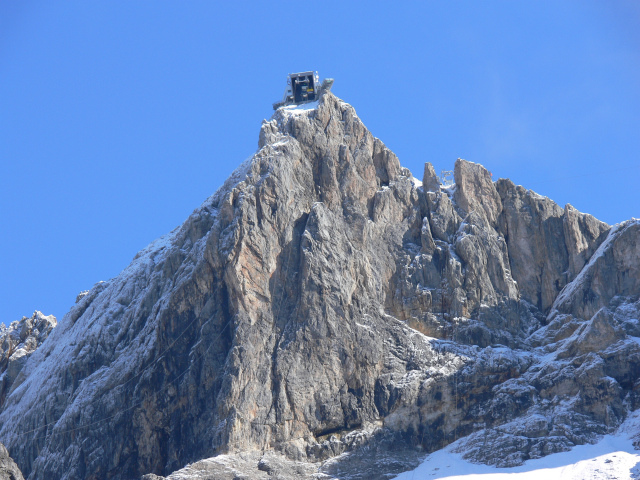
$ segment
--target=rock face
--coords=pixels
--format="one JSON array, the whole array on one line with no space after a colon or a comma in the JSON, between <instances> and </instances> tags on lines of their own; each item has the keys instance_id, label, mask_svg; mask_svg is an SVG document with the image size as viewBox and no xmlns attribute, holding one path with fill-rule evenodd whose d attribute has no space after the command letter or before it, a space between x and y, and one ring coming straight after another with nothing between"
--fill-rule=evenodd
<instances>
[{"instance_id":1,"label":"rock face","mask_svg":"<svg viewBox=\"0 0 640 480\"><path fill-rule=\"evenodd\" d=\"M484 167L460 159L455 163L455 187L441 186L430 163L425 168L422 186L379 139L372 136L349 105L327 92L315 106L281 108L261 126L258 151L177 229L149 246L115 279L97 284L79 300L22 368L20 384L9 391L0 414L0 434L28 478L95 479L171 478L383 478L414 466L421 452L435 450L465 435L468 459L509 466L584 442L617 427L630 409L639 408L640 368L638 220L612 228L568 206L563 208L505 179L494 183Z\"/></svg>"},{"instance_id":2,"label":"rock face","mask_svg":"<svg viewBox=\"0 0 640 480\"><path fill-rule=\"evenodd\" d=\"M500 229L504 234L508 244L513 274L518 281L522 297L543 311L547 312L564 286L575 278L579 271L603 240L609 230L609 226L589 215L581 214L569 205L564 210L546 197L542 197L513 184L510 180L501 179L496 184L504 206L500 221Z\"/></svg>"},{"instance_id":3,"label":"rock face","mask_svg":"<svg viewBox=\"0 0 640 480\"><path fill-rule=\"evenodd\" d=\"M0 442L0 480L24 480L24 478L18 467L9 455L9 454L5 447Z\"/></svg>"},{"instance_id":4,"label":"rock face","mask_svg":"<svg viewBox=\"0 0 640 480\"><path fill-rule=\"evenodd\" d=\"M19 376L30 355L42 344L57 324L55 316L46 316L37 310L30 318L24 317L19 321L14 321L7 328L4 324L0 324L0 408L4 403L7 395L24 380L24 376Z\"/></svg>"}]
</instances>

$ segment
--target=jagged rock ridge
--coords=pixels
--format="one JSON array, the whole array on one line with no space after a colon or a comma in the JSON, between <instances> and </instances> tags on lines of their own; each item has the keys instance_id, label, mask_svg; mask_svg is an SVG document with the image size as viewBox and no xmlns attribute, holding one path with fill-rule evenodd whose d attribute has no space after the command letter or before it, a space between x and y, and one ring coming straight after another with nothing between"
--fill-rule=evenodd
<instances>
[{"instance_id":1,"label":"jagged rock ridge","mask_svg":"<svg viewBox=\"0 0 640 480\"><path fill-rule=\"evenodd\" d=\"M638 403L640 369L638 220L613 228L568 206L563 208L505 179L494 183L483 166L460 160L455 164L455 188L443 188L428 163L421 183L402 167L395 155L366 129L351 106L327 92L313 108L281 108L261 127L258 151L178 229L144 249L116 279L98 284L80 299L21 370L25 380L7 396L0 418L0 437L29 478L137 478L144 474L171 475L176 479L246 471L251 478L286 476L301 478L323 472L326 478L378 478L416 463L419 451L435 450L468 433L468 455L474 460L507 465L568 448L615 428ZM178 470L188 462L225 454L193 465L190 473Z\"/></svg>"},{"instance_id":2,"label":"jagged rock ridge","mask_svg":"<svg viewBox=\"0 0 640 480\"><path fill-rule=\"evenodd\" d=\"M18 467L9 455L9 454L5 447L0 442L0 480L25 480L21 472Z\"/></svg>"},{"instance_id":3,"label":"jagged rock ridge","mask_svg":"<svg viewBox=\"0 0 640 480\"><path fill-rule=\"evenodd\" d=\"M0 323L0 409L3 405L7 395L21 383L25 377L19 374L30 356L44 341L57 324L55 316L46 316L37 310L30 318L24 316L21 320L12 322L8 327Z\"/></svg>"}]
</instances>

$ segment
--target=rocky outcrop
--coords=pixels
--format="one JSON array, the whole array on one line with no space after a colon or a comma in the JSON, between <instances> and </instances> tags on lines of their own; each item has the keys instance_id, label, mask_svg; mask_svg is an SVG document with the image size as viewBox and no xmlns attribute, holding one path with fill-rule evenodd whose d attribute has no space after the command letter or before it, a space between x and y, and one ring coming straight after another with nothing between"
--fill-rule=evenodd
<instances>
[{"instance_id":1,"label":"rocky outcrop","mask_svg":"<svg viewBox=\"0 0 640 480\"><path fill-rule=\"evenodd\" d=\"M423 192L434 192L439 193L441 189L441 183L437 175L433 166L430 162L425 163L422 184L423 182Z\"/></svg>"},{"instance_id":2,"label":"rocky outcrop","mask_svg":"<svg viewBox=\"0 0 640 480\"><path fill-rule=\"evenodd\" d=\"M490 174L483 166L458 159L455 164L454 175L456 185L454 197L458 206L468 215L472 214L476 217L482 220L485 225L496 227L499 216L502 210L502 204L501 199L494 185Z\"/></svg>"},{"instance_id":3,"label":"rocky outcrop","mask_svg":"<svg viewBox=\"0 0 640 480\"><path fill-rule=\"evenodd\" d=\"M55 316L46 316L37 310L30 318L24 316L21 320L12 322L7 328L4 324L0 324L0 409L4 403L7 395L25 379L19 375L31 354L37 349L48 336L57 324Z\"/></svg>"},{"instance_id":4,"label":"rocky outcrop","mask_svg":"<svg viewBox=\"0 0 640 480\"><path fill-rule=\"evenodd\" d=\"M509 413L498 411L496 417L510 420L495 426L491 426L471 435L457 447L468 460L505 467L518 465L529 459L567 450L576 445L595 441L599 435L611 432L621 424L629 410L640 408L640 344L639 331L640 305L638 301L630 303L619 299L607 308L601 309L587 322L568 316L559 316L532 336L532 343L540 345L531 352L536 360L513 385L508 397L497 393L510 383L505 383L495 390L491 403L503 409L506 403Z\"/></svg>"},{"instance_id":5,"label":"rocky outcrop","mask_svg":"<svg viewBox=\"0 0 640 480\"><path fill-rule=\"evenodd\" d=\"M495 184L503 203L499 229L507 243L513 277L518 283L521 297L547 313L560 291L575 277L586 261L600 245L606 236L609 226L589 215L582 214L569 205L564 210L548 198L540 196L519 186L515 186L510 180L501 179Z\"/></svg>"},{"instance_id":6,"label":"rocky outcrop","mask_svg":"<svg viewBox=\"0 0 640 480\"><path fill-rule=\"evenodd\" d=\"M629 411L640 408L640 284L640 256L637 251L640 234L640 222L632 220L613 227L604 241L600 238L605 228L583 215L581 221L595 226L573 230L590 232L592 254L589 261L556 298L545 325L528 338L534 357L539 359L519 379L532 401L525 411L520 411L510 422L473 434L458 447L467 459L499 466L515 466L526 460L569 449L577 444L594 441L597 435L607 433L619 426ZM577 215L568 208L568 215ZM594 252L594 243L600 246ZM495 455L492 450L504 453ZM579 250L573 243L573 251Z\"/></svg>"},{"instance_id":7,"label":"rocky outcrop","mask_svg":"<svg viewBox=\"0 0 640 480\"><path fill-rule=\"evenodd\" d=\"M0 480L25 480L21 472L18 467L10 456L6 448L0 442Z\"/></svg>"},{"instance_id":8,"label":"rocky outcrop","mask_svg":"<svg viewBox=\"0 0 640 480\"><path fill-rule=\"evenodd\" d=\"M636 222L614 229L567 206L563 208L504 179L494 183L484 167L458 159L454 187L441 186L431 165L425 166L422 186L383 143L366 129L351 106L327 92L315 106L281 108L261 126L258 151L180 227L143 250L117 278L97 284L82 297L21 369L21 383L10 391L0 414L0 436L29 478L208 478L382 478L413 466L421 452L432 451L468 434L469 459L508 466L588 440L617 426L637 400L637 254ZM584 291L598 293L591 301Z\"/></svg>"},{"instance_id":9,"label":"rocky outcrop","mask_svg":"<svg viewBox=\"0 0 640 480\"><path fill-rule=\"evenodd\" d=\"M574 279L579 273L593 255L606 236L610 229L608 225L596 219L592 216L579 212L568 203L564 208L563 224L565 243L567 247L569 260L569 275L570 279Z\"/></svg>"},{"instance_id":10,"label":"rocky outcrop","mask_svg":"<svg viewBox=\"0 0 640 480\"><path fill-rule=\"evenodd\" d=\"M636 220L631 220L616 226L611 231L596 253L592 255L590 261L581 271L574 282L562 291L555 301L554 309L561 313L570 313L582 318L588 318L592 316L600 309L609 305L616 296L636 298L640 292L640 222Z\"/></svg>"}]
</instances>

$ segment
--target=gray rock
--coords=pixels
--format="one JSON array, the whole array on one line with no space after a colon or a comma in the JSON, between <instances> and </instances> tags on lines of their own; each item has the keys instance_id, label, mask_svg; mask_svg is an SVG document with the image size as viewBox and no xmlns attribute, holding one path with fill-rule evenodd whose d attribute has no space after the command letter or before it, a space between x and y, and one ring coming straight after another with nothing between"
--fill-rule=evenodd
<instances>
[{"instance_id":1,"label":"gray rock","mask_svg":"<svg viewBox=\"0 0 640 480\"><path fill-rule=\"evenodd\" d=\"M640 293L640 220L630 220L612 228L605 241L600 243L600 247L593 255L572 284L567 286L556 299L553 306L556 311L562 313L570 313L582 318L589 318L603 307L608 306L616 296L638 297Z\"/></svg>"},{"instance_id":2,"label":"gray rock","mask_svg":"<svg viewBox=\"0 0 640 480\"><path fill-rule=\"evenodd\" d=\"M75 303L77 303L89 293L89 290L84 290L86 291L82 291L77 295Z\"/></svg>"},{"instance_id":3,"label":"gray rock","mask_svg":"<svg viewBox=\"0 0 640 480\"><path fill-rule=\"evenodd\" d=\"M430 162L425 163L423 178L423 188L425 192L432 192L439 193L441 188L441 183L437 175L433 166Z\"/></svg>"},{"instance_id":4,"label":"gray rock","mask_svg":"<svg viewBox=\"0 0 640 480\"><path fill-rule=\"evenodd\" d=\"M46 316L37 310L31 317L24 317L20 320L12 322L7 328L4 324L0 324L0 409L4 403L7 396L11 391L21 384L24 379L20 374L29 357L45 340L57 324L55 316Z\"/></svg>"},{"instance_id":5,"label":"gray rock","mask_svg":"<svg viewBox=\"0 0 640 480\"><path fill-rule=\"evenodd\" d=\"M446 243L450 243L454 235L457 231L462 221L447 193L433 193L429 192L427 195L427 201L429 208L429 215L431 231L436 239L440 240Z\"/></svg>"},{"instance_id":6,"label":"gray rock","mask_svg":"<svg viewBox=\"0 0 640 480\"><path fill-rule=\"evenodd\" d=\"M582 214L569 205L566 212L549 199L538 195L519 186L515 186L510 180L500 180L495 183L503 204L499 225L499 230L506 240L511 264L511 272L518 285L523 298L541 310L548 311L562 289L575 278L587 258L593 254L604 239L609 227L590 216Z\"/></svg>"},{"instance_id":7,"label":"gray rock","mask_svg":"<svg viewBox=\"0 0 640 480\"><path fill-rule=\"evenodd\" d=\"M25 480L21 472L16 464L9 455L8 451L2 443L0 443L0 480Z\"/></svg>"},{"instance_id":8,"label":"gray rock","mask_svg":"<svg viewBox=\"0 0 640 480\"><path fill-rule=\"evenodd\" d=\"M579 212L568 203L564 210L563 224L565 240L569 255L569 271L571 279L575 278L595 252L606 236L610 228L607 224L596 219L593 216Z\"/></svg>"},{"instance_id":9,"label":"gray rock","mask_svg":"<svg viewBox=\"0 0 640 480\"><path fill-rule=\"evenodd\" d=\"M640 346L633 337L638 334L638 222L626 224L607 234L609 226L500 179L495 185L484 167L461 160L456 163L456 186L441 189L432 167L426 166L422 189L390 150L364 127L352 107L330 93L323 94L316 109L281 108L260 127L259 149L177 229L143 249L117 278L96 284L74 307L21 367L0 411L0 436L28 478L172 478L379 478L415 466L419 456L467 435L468 459L504 466L587 442L619 425L629 408L637 408L640 388Z\"/></svg>"},{"instance_id":10,"label":"gray rock","mask_svg":"<svg viewBox=\"0 0 640 480\"><path fill-rule=\"evenodd\" d=\"M490 173L481 165L459 159L455 162L454 175L456 186L454 197L457 204L466 214L473 213L482 220L485 225L496 227L498 218L502 210L502 204L501 199L493 183Z\"/></svg>"}]
</instances>

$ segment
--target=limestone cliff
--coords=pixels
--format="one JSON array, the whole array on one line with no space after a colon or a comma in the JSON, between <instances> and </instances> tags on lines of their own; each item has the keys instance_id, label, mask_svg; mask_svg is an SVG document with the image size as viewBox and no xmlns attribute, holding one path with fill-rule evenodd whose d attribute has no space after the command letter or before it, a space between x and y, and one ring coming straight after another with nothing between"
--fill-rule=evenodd
<instances>
[{"instance_id":1,"label":"limestone cliff","mask_svg":"<svg viewBox=\"0 0 640 480\"><path fill-rule=\"evenodd\" d=\"M29 357L44 341L57 324L55 316L46 316L37 310L30 318L24 317L18 321L14 321L7 328L4 324L0 324L0 409L4 403L7 395L25 379L24 375L19 375Z\"/></svg>"},{"instance_id":2,"label":"limestone cliff","mask_svg":"<svg viewBox=\"0 0 640 480\"><path fill-rule=\"evenodd\" d=\"M316 105L281 108L261 126L258 151L180 227L143 250L117 278L97 284L83 296L22 367L21 383L9 392L0 414L0 437L29 478L126 479L171 474L170 478L344 478L381 478L412 466L420 455L466 435L469 458L506 466L573 446L617 427L630 409L638 408L640 384L638 220L612 228L570 207L563 208L505 179L494 183L484 167L460 159L455 165L455 186L442 187L428 163L421 183L401 166L396 156L366 129L351 106L327 92Z\"/></svg>"},{"instance_id":3,"label":"limestone cliff","mask_svg":"<svg viewBox=\"0 0 640 480\"><path fill-rule=\"evenodd\" d=\"M0 442L0 480L24 480L24 478L18 467L9 455L9 454L5 447Z\"/></svg>"}]
</instances>

